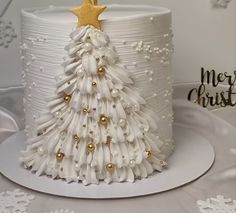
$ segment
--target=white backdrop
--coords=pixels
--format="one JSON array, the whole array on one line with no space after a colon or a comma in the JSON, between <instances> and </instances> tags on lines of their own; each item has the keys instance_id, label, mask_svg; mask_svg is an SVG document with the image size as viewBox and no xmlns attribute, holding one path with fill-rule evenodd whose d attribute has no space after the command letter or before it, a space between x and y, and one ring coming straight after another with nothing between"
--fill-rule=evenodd
<instances>
[{"instance_id":1,"label":"white backdrop","mask_svg":"<svg viewBox=\"0 0 236 213\"><path fill-rule=\"evenodd\" d=\"M145 4L162 6L170 8L173 13L173 25L175 52L173 58L173 70L175 74L175 83L194 82L200 80L200 68L204 67L207 69L214 69L218 72L226 72L233 73L233 70L236 70L236 0L232 0L229 4L227 9L219 8L212 8L210 0L147 0L143 1L139 0L99 0L105 4L109 4L113 3L120 4ZM0 46L0 86L19 85L21 82L21 66L19 46L20 38L20 8L54 5L79 5L81 0L42 0L38 1L34 0L13 0L8 9L2 18L12 20L18 35L17 39L7 48ZM8 0L0 0L3 2Z\"/></svg>"}]
</instances>

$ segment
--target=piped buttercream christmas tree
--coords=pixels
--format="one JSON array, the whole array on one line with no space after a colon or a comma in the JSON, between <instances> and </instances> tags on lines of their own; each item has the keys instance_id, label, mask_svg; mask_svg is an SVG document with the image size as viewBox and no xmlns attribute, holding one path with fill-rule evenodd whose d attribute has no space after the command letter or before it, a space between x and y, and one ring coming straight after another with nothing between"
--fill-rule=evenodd
<instances>
[{"instance_id":1,"label":"piped buttercream christmas tree","mask_svg":"<svg viewBox=\"0 0 236 213\"><path fill-rule=\"evenodd\" d=\"M101 179L107 183L128 181L133 183L136 178L145 178L156 170L161 171L163 166L167 165L160 150L163 143L158 136L156 122L147 106L145 101L135 89L134 84L127 71L121 63L115 49L112 45L107 34L101 30L102 24L98 18L101 13L105 10L104 6L98 5L97 1L85 0L80 7L71 10L78 18L78 27L70 34L71 40L66 47L68 54L63 64L64 68L64 74L57 77L55 96L48 99L47 113L42 114L38 120L38 135L28 140L28 145L21 158L26 167L30 169L38 175L46 174L54 178L61 178L69 182L73 181L77 182L82 181L84 185L92 184L98 184Z\"/></svg>"}]
</instances>

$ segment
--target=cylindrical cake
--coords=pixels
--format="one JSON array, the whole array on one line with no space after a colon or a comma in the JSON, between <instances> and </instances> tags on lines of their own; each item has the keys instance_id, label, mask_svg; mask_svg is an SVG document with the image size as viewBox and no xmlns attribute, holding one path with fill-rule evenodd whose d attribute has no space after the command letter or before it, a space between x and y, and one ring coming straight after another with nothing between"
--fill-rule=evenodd
<instances>
[{"instance_id":1,"label":"cylindrical cake","mask_svg":"<svg viewBox=\"0 0 236 213\"><path fill-rule=\"evenodd\" d=\"M172 135L173 114L172 109L172 92L173 76L171 70L171 55L173 51L171 24L171 13L168 9L157 7L126 5L109 5L104 13L100 16L101 22L101 29L108 35L110 43L112 44L122 65L132 80L134 86L138 93L146 102L146 106L151 112L157 124L155 134L159 142L158 147L162 164L165 166L167 157L172 153L174 146ZM25 131L29 140L38 134L37 124L36 120L40 119L41 115L48 111L47 105L48 97L55 95L57 82L63 74L66 67L62 66L68 53L65 48L71 40L70 36L77 26L77 18L66 8L54 7L50 6L49 8L22 10L22 46L21 44L24 75L25 93L24 99L25 115ZM146 176L136 170L134 177L141 178ZM119 181L117 177L110 181ZM106 179L103 174L101 180ZM79 177L82 182L84 177ZM86 184L92 183L86 180Z\"/></svg>"}]
</instances>

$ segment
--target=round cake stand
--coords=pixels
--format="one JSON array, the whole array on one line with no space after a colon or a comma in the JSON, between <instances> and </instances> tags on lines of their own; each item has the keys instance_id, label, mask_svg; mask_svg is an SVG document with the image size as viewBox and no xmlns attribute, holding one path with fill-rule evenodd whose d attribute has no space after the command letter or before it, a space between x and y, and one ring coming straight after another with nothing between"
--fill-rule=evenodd
<instances>
[{"instance_id":1,"label":"round cake stand","mask_svg":"<svg viewBox=\"0 0 236 213\"><path fill-rule=\"evenodd\" d=\"M26 139L24 132L20 132L7 139L4 143L0 145L0 172L6 177L12 181L27 188L41 192L61 196L77 198L105 199L108 198L121 198L134 197L153 194L161 192L175 188L195 180L209 170L214 161L214 150L208 141L200 135L185 127L178 125L174 125L174 138L176 146L175 152L172 155L168 160L168 169L166 169L161 173L157 173L146 179L138 180L134 183L113 183L108 185L104 183L100 183L99 185L93 185L85 186L80 183L71 183L69 184L61 180L54 180L46 176L38 176L23 168L22 164L19 162L20 150L24 150Z\"/></svg>"}]
</instances>

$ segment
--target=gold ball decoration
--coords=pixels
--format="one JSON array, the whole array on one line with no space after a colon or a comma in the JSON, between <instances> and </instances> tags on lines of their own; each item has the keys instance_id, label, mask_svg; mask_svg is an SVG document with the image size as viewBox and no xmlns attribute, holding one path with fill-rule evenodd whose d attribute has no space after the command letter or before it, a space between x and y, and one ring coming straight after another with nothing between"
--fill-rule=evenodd
<instances>
[{"instance_id":1,"label":"gold ball decoration","mask_svg":"<svg viewBox=\"0 0 236 213\"><path fill-rule=\"evenodd\" d=\"M97 73L99 77L104 77L106 72L106 71L105 67L100 67L99 69L98 67Z\"/></svg>"},{"instance_id":2,"label":"gold ball decoration","mask_svg":"<svg viewBox=\"0 0 236 213\"><path fill-rule=\"evenodd\" d=\"M113 163L108 163L106 166L107 171L111 173L114 172L115 166Z\"/></svg>"},{"instance_id":3,"label":"gold ball decoration","mask_svg":"<svg viewBox=\"0 0 236 213\"><path fill-rule=\"evenodd\" d=\"M92 143L91 143L87 145L87 148L88 152L93 152L95 149L95 145Z\"/></svg>"},{"instance_id":4,"label":"gold ball decoration","mask_svg":"<svg viewBox=\"0 0 236 213\"><path fill-rule=\"evenodd\" d=\"M146 151L147 157L148 158L150 158L152 155L151 151Z\"/></svg>"},{"instance_id":5,"label":"gold ball decoration","mask_svg":"<svg viewBox=\"0 0 236 213\"><path fill-rule=\"evenodd\" d=\"M86 113L90 113L92 111L88 108L83 108L83 112Z\"/></svg>"},{"instance_id":6,"label":"gold ball decoration","mask_svg":"<svg viewBox=\"0 0 236 213\"><path fill-rule=\"evenodd\" d=\"M73 139L75 142L79 142L80 139L78 135L74 134L76 135L73 135Z\"/></svg>"},{"instance_id":7,"label":"gold ball decoration","mask_svg":"<svg viewBox=\"0 0 236 213\"><path fill-rule=\"evenodd\" d=\"M38 136L40 136L44 134L42 132L38 132L37 135Z\"/></svg>"},{"instance_id":8,"label":"gold ball decoration","mask_svg":"<svg viewBox=\"0 0 236 213\"><path fill-rule=\"evenodd\" d=\"M68 104L69 104L71 99L71 95L64 95L64 102Z\"/></svg>"},{"instance_id":9,"label":"gold ball decoration","mask_svg":"<svg viewBox=\"0 0 236 213\"><path fill-rule=\"evenodd\" d=\"M97 86L97 83L96 82L92 82L92 86L95 86L93 87Z\"/></svg>"},{"instance_id":10,"label":"gold ball decoration","mask_svg":"<svg viewBox=\"0 0 236 213\"><path fill-rule=\"evenodd\" d=\"M62 161L64 158L64 153L63 153L59 151L58 151L56 155L56 159L59 161Z\"/></svg>"},{"instance_id":11,"label":"gold ball decoration","mask_svg":"<svg viewBox=\"0 0 236 213\"><path fill-rule=\"evenodd\" d=\"M108 117L104 116L106 115L101 115L100 118L100 124L105 125L107 125L109 121Z\"/></svg>"}]
</instances>

